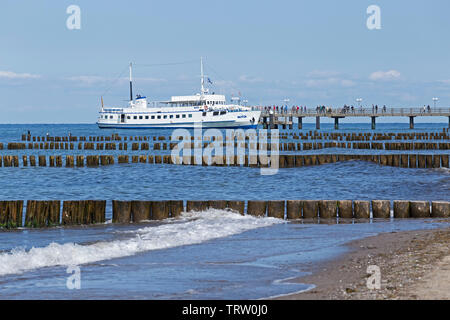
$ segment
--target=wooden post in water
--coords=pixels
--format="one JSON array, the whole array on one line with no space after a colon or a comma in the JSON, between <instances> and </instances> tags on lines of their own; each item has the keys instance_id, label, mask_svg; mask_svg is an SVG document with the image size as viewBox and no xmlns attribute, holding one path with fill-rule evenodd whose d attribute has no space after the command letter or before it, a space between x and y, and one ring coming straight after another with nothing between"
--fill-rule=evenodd
<instances>
[{"instance_id":1,"label":"wooden post in water","mask_svg":"<svg viewBox=\"0 0 450 320\"><path fill-rule=\"evenodd\" d=\"M241 214L242 215L244 215L245 211L245 201L227 201L227 208L237 212Z\"/></svg>"},{"instance_id":2,"label":"wooden post in water","mask_svg":"<svg viewBox=\"0 0 450 320\"><path fill-rule=\"evenodd\" d=\"M410 216L413 218L426 218L430 217L431 213L430 209L430 205L429 201L410 201Z\"/></svg>"},{"instance_id":3,"label":"wooden post in water","mask_svg":"<svg viewBox=\"0 0 450 320\"><path fill-rule=\"evenodd\" d=\"M304 200L303 203L303 218L306 219L316 218L318 217L319 201L315 200Z\"/></svg>"},{"instance_id":4,"label":"wooden post in water","mask_svg":"<svg viewBox=\"0 0 450 320\"><path fill-rule=\"evenodd\" d=\"M395 200L394 203L394 218L409 218L410 216L410 203L409 201L399 200Z\"/></svg>"},{"instance_id":5,"label":"wooden post in water","mask_svg":"<svg viewBox=\"0 0 450 320\"><path fill-rule=\"evenodd\" d=\"M225 210L227 206L227 201L223 200L209 200L207 205L208 207L209 208L221 210Z\"/></svg>"},{"instance_id":6,"label":"wooden post in water","mask_svg":"<svg viewBox=\"0 0 450 320\"><path fill-rule=\"evenodd\" d=\"M2 227L10 229L15 228L22 227L23 202L23 200L16 200L14 201L0 201L0 227Z\"/></svg>"},{"instance_id":7,"label":"wooden post in water","mask_svg":"<svg viewBox=\"0 0 450 320\"><path fill-rule=\"evenodd\" d=\"M151 201L132 201L131 204L131 220L136 223L138 223L145 220L150 220L151 218Z\"/></svg>"},{"instance_id":8,"label":"wooden post in water","mask_svg":"<svg viewBox=\"0 0 450 320\"><path fill-rule=\"evenodd\" d=\"M266 216L267 205L267 201L253 200L249 200L247 204L247 213L248 215L257 216Z\"/></svg>"},{"instance_id":9,"label":"wooden post in water","mask_svg":"<svg viewBox=\"0 0 450 320\"><path fill-rule=\"evenodd\" d=\"M433 201L432 204L432 209L431 216L434 217L445 218L450 217L450 202L446 201Z\"/></svg>"},{"instance_id":10,"label":"wooden post in water","mask_svg":"<svg viewBox=\"0 0 450 320\"><path fill-rule=\"evenodd\" d=\"M169 209L169 202L167 201L152 201L151 205L152 217L153 220L162 220L168 218L170 214Z\"/></svg>"},{"instance_id":11,"label":"wooden post in water","mask_svg":"<svg viewBox=\"0 0 450 320\"><path fill-rule=\"evenodd\" d=\"M335 219L337 216L337 208L338 210L337 201L335 200L321 200L319 203L319 215L321 219Z\"/></svg>"},{"instance_id":12,"label":"wooden post in water","mask_svg":"<svg viewBox=\"0 0 450 320\"><path fill-rule=\"evenodd\" d=\"M373 218L381 218L386 219L390 218L390 201L388 200L372 200L372 208Z\"/></svg>"},{"instance_id":13,"label":"wooden post in water","mask_svg":"<svg viewBox=\"0 0 450 320\"><path fill-rule=\"evenodd\" d=\"M170 200L169 199L168 204L170 208L170 217L174 218L180 216L181 214L184 210L183 200Z\"/></svg>"},{"instance_id":14,"label":"wooden post in water","mask_svg":"<svg viewBox=\"0 0 450 320\"><path fill-rule=\"evenodd\" d=\"M186 204L186 211L188 212L195 211L197 212L206 211L208 207L208 201L204 201L188 200Z\"/></svg>"},{"instance_id":15,"label":"wooden post in water","mask_svg":"<svg viewBox=\"0 0 450 320\"><path fill-rule=\"evenodd\" d=\"M354 203L354 217L358 219L369 219L370 217L370 202L368 201L355 200Z\"/></svg>"},{"instance_id":16,"label":"wooden post in water","mask_svg":"<svg viewBox=\"0 0 450 320\"><path fill-rule=\"evenodd\" d=\"M131 219L131 201L122 201L114 200L112 201L113 211L113 217L112 222L115 223L130 223Z\"/></svg>"},{"instance_id":17,"label":"wooden post in water","mask_svg":"<svg viewBox=\"0 0 450 320\"><path fill-rule=\"evenodd\" d=\"M302 201L300 200L287 200L286 203L286 216L288 220L299 219L303 218L302 217Z\"/></svg>"},{"instance_id":18,"label":"wooden post in water","mask_svg":"<svg viewBox=\"0 0 450 320\"><path fill-rule=\"evenodd\" d=\"M338 203L338 214L340 218L347 219L352 219L353 217L353 204L352 200L339 200Z\"/></svg>"},{"instance_id":19,"label":"wooden post in water","mask_svg":"<svg viewBox=\"0 0 450 320\"><path fill-rule=\"evenodd\" d=\"M284 219L285 211L285 201L283 200L274 200L272 201L268 201L267 209L267 213L269 217L279 218L280 219Z\"/></svg>"}]
</instances>

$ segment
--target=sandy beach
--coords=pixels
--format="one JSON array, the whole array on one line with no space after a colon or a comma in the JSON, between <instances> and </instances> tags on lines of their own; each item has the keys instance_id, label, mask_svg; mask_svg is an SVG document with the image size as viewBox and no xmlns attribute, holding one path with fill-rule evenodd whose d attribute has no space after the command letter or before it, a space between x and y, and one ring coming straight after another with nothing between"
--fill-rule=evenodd
<instances>
[{"instance_id":1,"label":"sandy beach","mask_svg":"<svg viewBox=\"0 0 450 320\"><path fill-rule=\"evenodd\" d=\"M299 282L316 284L316 288L306 292L284 296L276 299L327 300L331 299L360 300L384 299L397 300L422 299L450 299L450 228L435 230L424 230L386 233L348 243L349 252L339 258L315 267L310 275L295 280ZM367 288L367 279L372 275L366 271L371 264L379 267L381 278L381 289L371 289Z\"/></svg>"}]
</instances>

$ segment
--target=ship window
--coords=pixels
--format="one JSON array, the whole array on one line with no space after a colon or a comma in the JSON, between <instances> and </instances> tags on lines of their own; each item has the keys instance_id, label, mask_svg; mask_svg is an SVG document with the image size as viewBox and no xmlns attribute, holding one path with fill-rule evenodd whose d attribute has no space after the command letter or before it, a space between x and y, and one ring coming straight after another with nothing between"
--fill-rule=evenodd
<instances>
[{"instance_id":1,"label":"ship window","mask_svg":"<svg viewBox=\"0 0 450 320\"><path fill-rule=\"evenodd\" d=\"M139 119L143 119L143 117L141 116L139 116Z\"/></svg>"},{"instance_id":2,"label":"ship window","mask_svg":"<svg viewBox=\"0 0 450 320\"><path fill-rule=\"evenodd\" d=\"M176 118L180 118L180 115L176 115Z\"/></svg>"},{"instance_id":3,"label":"ship window","mask_svg":"<svg viewBox=\"0 0 450 320\"><path fill-rule=\"evenodd\" d=\"M111 114L110 119L113 119L113 116Z\"/></svg>"},{"instance_id":4,"label":"ship window","mask_svg":"<svg viewBox=\"0 0 450 320\"><path fill-rule=\"evenodd\" d=\"M188 117L191 118L192 118L192 114L189 114Z\"/></svg>"},{"instance_id":5,"label":"ship window","mask_svg":"<svg viewBox=\"0 0 450 320\"><path fill-rule=\"evenodd\" d=\"M135 119L137 119L137 116L132 117Z\"/></svg>"},{"instance_id":6,"label":"ship window","mask_svg":"<svg viewBox=\"0 0 450 320\"><path fill-rule=\"evenodd\" d=\"M173 115L168 116L172 119L173 117Z\"/></svg>"},{"instance_id":7,"label":"ship window","mask_svg":"<svg viewBox=\"0 0 450 320\"><path fill-rule=\"evenodd\" d=\"M158 114L157 119L161 119L161 116L159 115Z\"/></svg>"},{"instance_id":8,"label":"ship window","mask_svg":"<svg viewBox=\"0 0 450 320\"><path fill-rule=\"evenodd\" d=\"M167 119L167 115L164 115L163 118L166 119Z\"/></svg>"},{"instance_id":9,"label":"ship window","mask_svg":"<svg viewBox=\"0 0 450 320\"><path fill-rule=\"evenodd\" d=\"M130 116L127 116L127 119L130 119Z\"/></svg>"},{"instance_id":10,"label":"ship window","mask_svg":"<svg viewBox=\"0 0 450 320\"><path fill-rule=\"evenodd\" d=\"M151 119L155 119L155 116L151 116Z\"/></svg>"},{"instance_id":11,"label":"ship window","mask_svg":"<svg viewBox=\"0 0 450 320\"><path fill-rule=\"evenodd\" d=\"M145 116L145 119L149 119L149 116Z\"/></svg>"},{"instance_id":12,"label":"ship window","mask_svg":"<svg viewBox=\"0 0 450 320\"><path fill-rule=\"evenodd\" d=\"M220 114L222 115L226 114L226 111L221 111Z\"/></svg>"},{"instance_id":13,"label":"ship window","mask_svg":"<svg viewBox=\"0 0 450 320\"><path fill-rule=\"evenodd\" d=\"M182 118L186 118L186 114L184 114L183 113Z\"/></svg>"},{"instance_id":14,"label":"ship window","mask_svg":"<svg viewBox=\"0 0 450 320\"><path fill-rule=\"evenodd\" d=\"M215 116L219 115L219 111L214 111L213 114L213 116Z\"/></svg>"},{"instance_id":15,"label":"ship window","mask_svg":"<svg viewBox=\"0 0 450 320\"><path fill-rule=\"evenodd\" d=\"M203 112L203 114L201 115L206 116L207 114L207 112Z\"/></svg>"}]
</instances>

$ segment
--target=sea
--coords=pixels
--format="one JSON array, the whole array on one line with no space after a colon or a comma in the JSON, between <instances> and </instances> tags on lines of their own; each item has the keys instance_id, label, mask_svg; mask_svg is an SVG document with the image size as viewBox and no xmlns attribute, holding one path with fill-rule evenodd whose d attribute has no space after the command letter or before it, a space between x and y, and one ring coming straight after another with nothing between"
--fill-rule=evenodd
<instances>
[{"instance_id":1,"label":"sea","mask_svg":"<svg viewBox=\"0 0 450 320\"><path fill-rule=\"evenodd\" d=\"M450 201L450 170L445 168L429 169L413 169L383 166L363 161L350 161L298 168L282 168L274 175L262 175L259 168L232 166L219 167L134 163L94 167L0 167L0 200L68 200L107 199L106 223L92 226L58 227L35 229L0 230L0 299L264 299L312 289L315 283L299 283L293 279L310 273L316 265L344 254L349 249L344 245L350 241L382 233L449 227L449 221L434 219L396 219L326 223L309 223L264 217L242 216L233 212L212 209L202 212L183 213L180 218L123 225L111 223L111 200L274 200L297 199L370 200L377 199L400 200L437 200ZM94 124L0 124L0 140L5 146L0 155L40 155L117 155L121 154L142 155L168 151L96 150L69 150L6 150L7 142L21 142L21 134L60 136L109 136L116 133L122 136L170 136L173 131L166 129L124 130L100 129ZM448 127L447 123L417 123L412 131L406 123L381 123L372 131L368 123L342 123L338 131L343 133L388 132L439 132ZM401 151L329 148L296 152L301 154L330 153L403 153L450 154L449 150ZM314 131L314 124L303 124L303 129L285 130L296 133ZM322 124L321 132L336 132L332 124Z\"/></svg>"}]
</instances>

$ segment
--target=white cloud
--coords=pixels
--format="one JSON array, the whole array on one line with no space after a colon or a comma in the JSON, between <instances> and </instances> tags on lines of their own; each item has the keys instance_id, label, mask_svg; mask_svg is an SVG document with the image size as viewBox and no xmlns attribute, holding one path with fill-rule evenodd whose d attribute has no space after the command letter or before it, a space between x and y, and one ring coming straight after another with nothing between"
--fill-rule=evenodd
<instances>
[{"instance_id":1,"label":"white cloud","mask_svg":"<svg viewBox=\"0 0 450 320\"><path fill-rule=\"evenodd\" d=\"M399 71L395 70L390 70L388 71L377 71L370 74L369 79L375 81L379 81L394 80L399 79L401 75Z\"/></svg>"},{"instance_id":2,"label":"white cloud","mask_svg":"<svg viewBox=\"0 0 450 320\"><path fill-rule=\"evenodd\" d=\"M335 78L341 74L339 72L331 71L326 71L316 70L308 73L307 76L309 78L317 78L321 79L326 78Z\"/></svg>"},{"instance_id":3,"label":"white cloud","mask_svg":"<svg viewBox=\"0 0 450 320\"><path fill-rule=\"evenodd\" d=\"M81 83L85 85L91 85L104 82L111 81L111 79L103 77L97 76L74 76L65 78L67 80Z\"/></svg>"},{"instance_id":4,"label":"white cloud","mask_svg":"<svg viewBox=\"0 0 450 320\"><path fill-rule=\"evenodd\" d=\"M242 75L239 77L239 81L251 83L256 83L265 81L262 78L249 76L247 75Z\"/></svg>"},{"instance_id":5,"label":"white cloud","mask_svg":"<svg viewBox=\"0 0 450 320\"><path fill-rule=\"evenodd\" d=\"M65 80L67 80L80 83L81 85L90 86L98 84L111 83L117 81L121 83L129 81L129 78L124 77L122 78L113 78L98 76L92 76L80 75L82 76L78 76L66 77ZM143 78L134 78L135 81L148 82L157 83L164 82L168 81L166 79L142 77Z\"/></svg>"},{"instance_id":6,"label":"white cloud","mask_svg":"<svg viewBox=\"0 0 450 320\"><path fill-rule=\"evenodd\" d=\"M39 75L32 74L26 73L17 73L9 71L0 71L0 78L15 79L37 79L42 77Z\"/></svg>"},{"instance_id":7,"label":"white cloud","mask_svg":"<svg viewBox=\"0 0 450 320\"><path fill-rule=\"evenodd\" d=\"M331 77L333 78L321 79L317 79L307 80L306 82L306 86L310 88L321 88L333 86L344 87L351 87L355 86L355 82L351 80L341 79Z\"/></svg>"}]
</instances>

